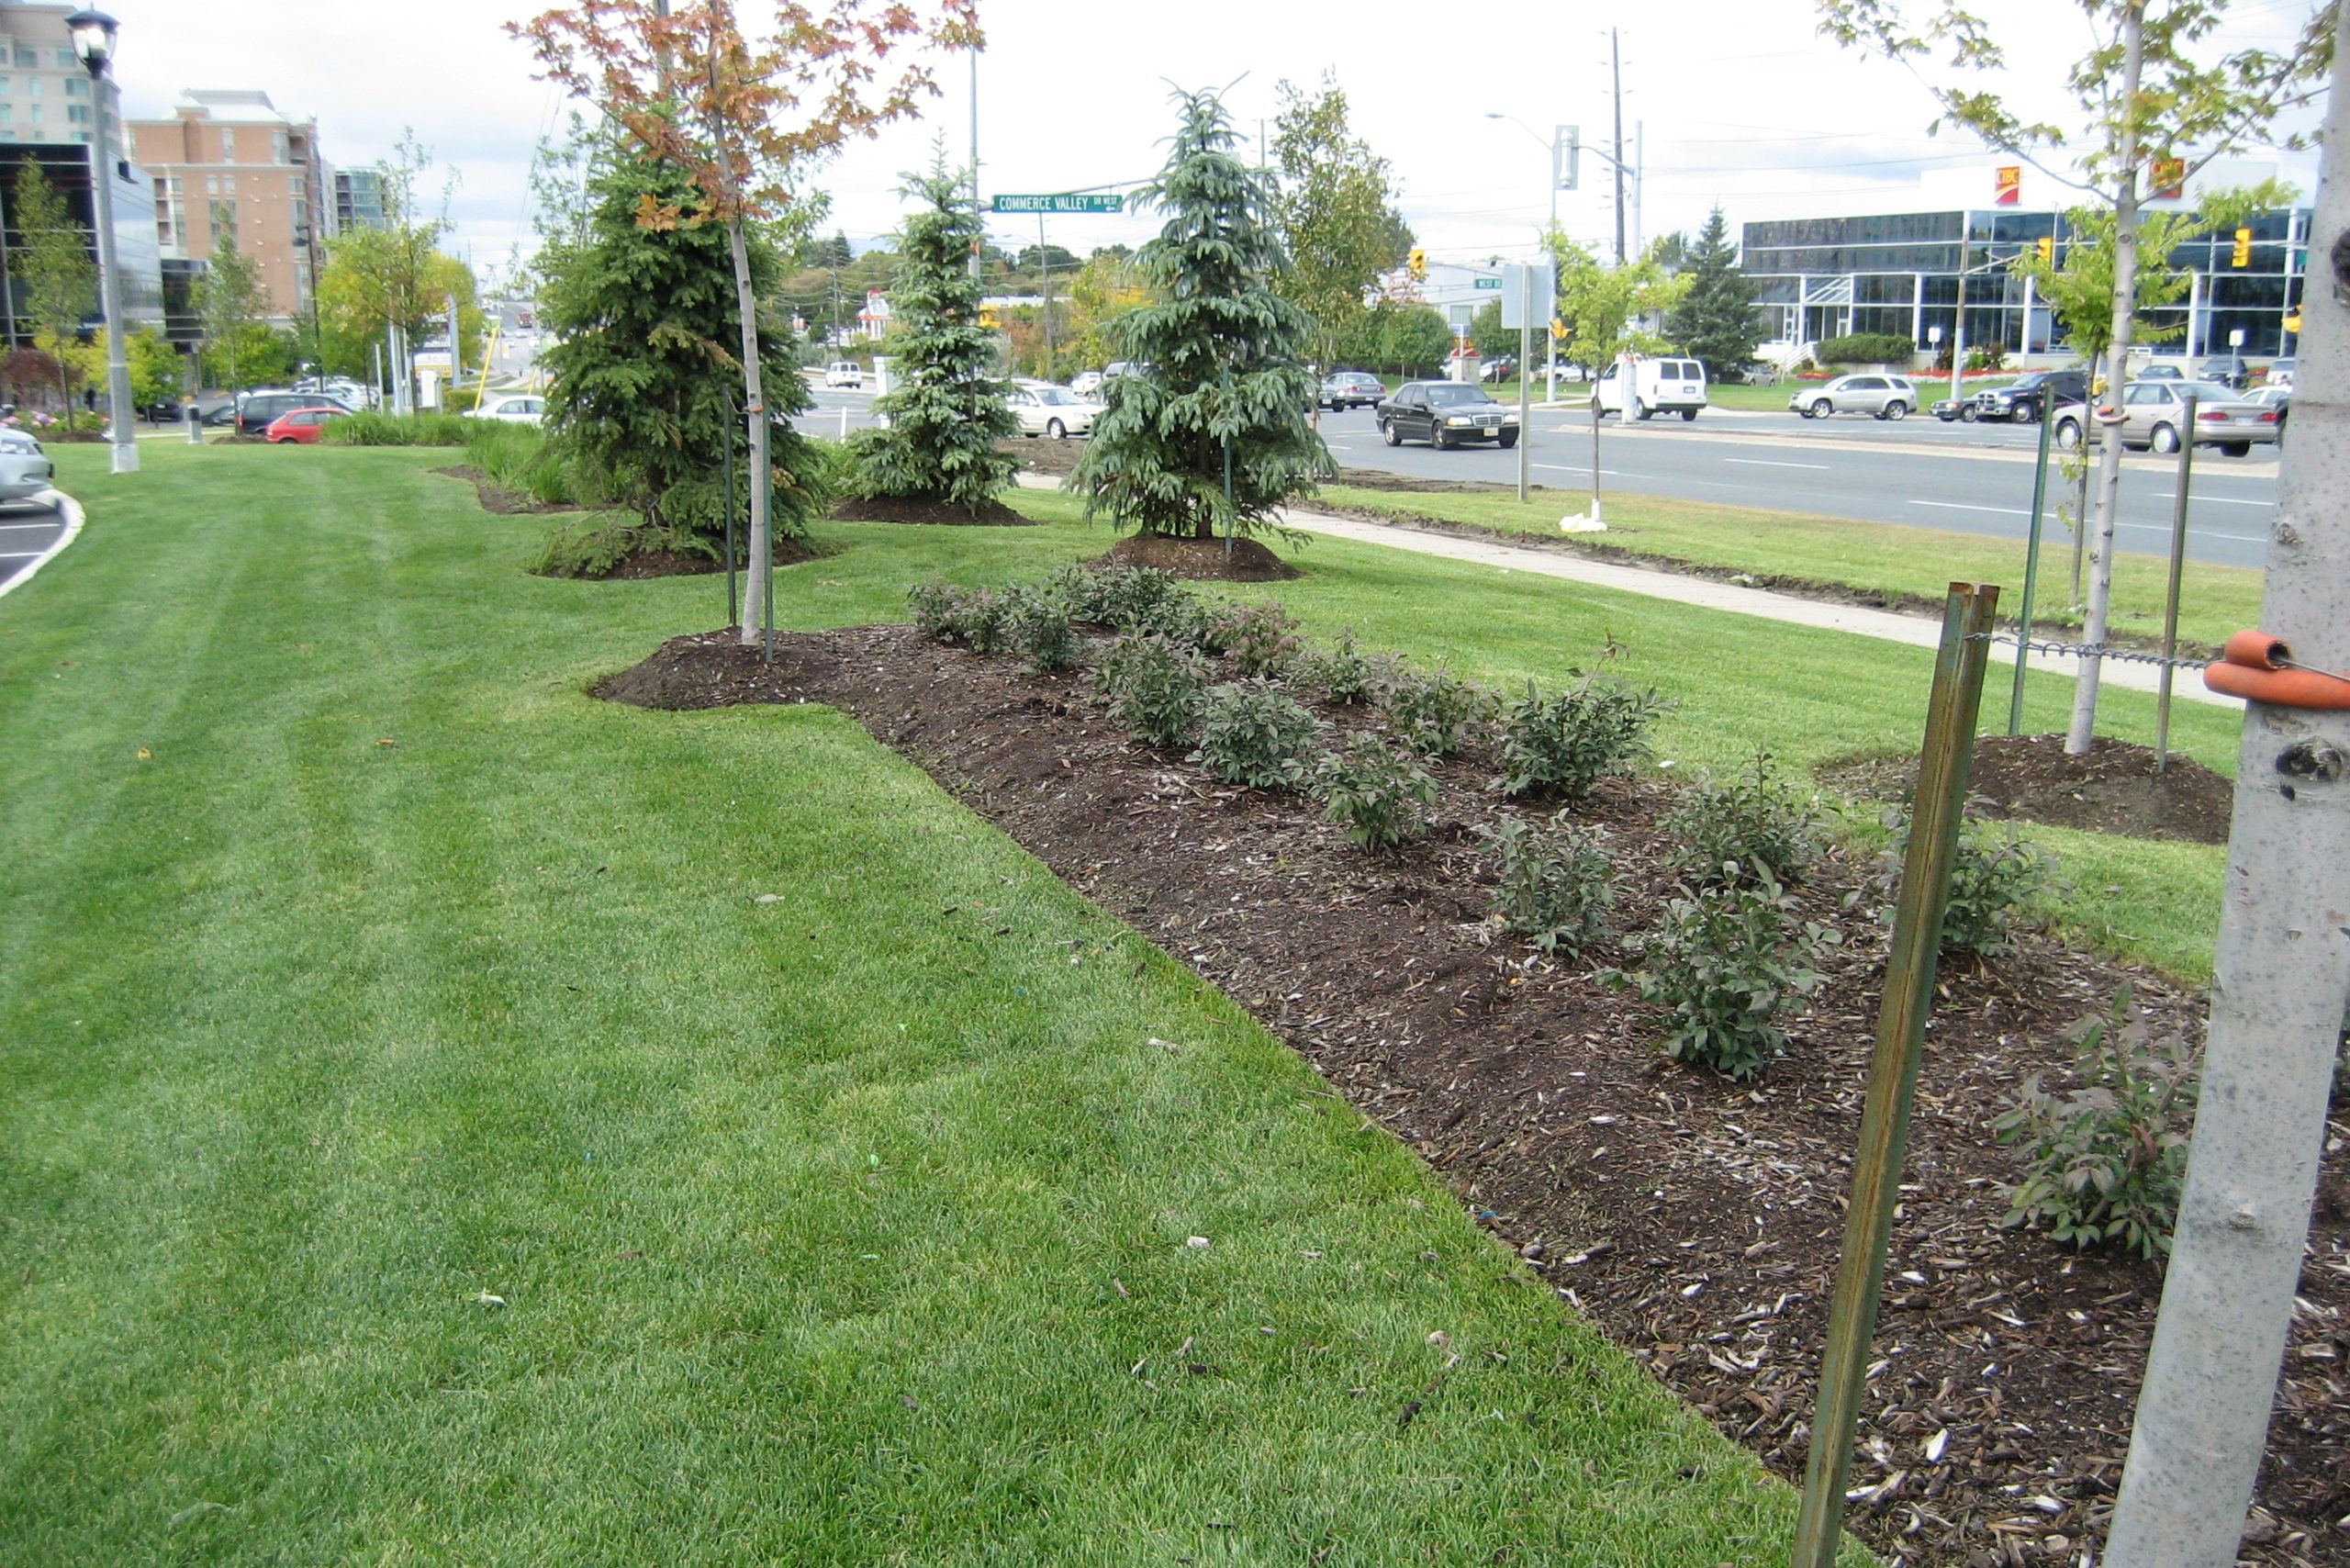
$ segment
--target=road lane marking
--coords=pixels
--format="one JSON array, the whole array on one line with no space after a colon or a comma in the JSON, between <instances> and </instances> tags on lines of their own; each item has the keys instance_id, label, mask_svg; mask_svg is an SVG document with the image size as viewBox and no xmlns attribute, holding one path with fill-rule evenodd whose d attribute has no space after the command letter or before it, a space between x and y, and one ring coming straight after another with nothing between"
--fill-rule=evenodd
<instances>
[{"instance_id":1,"label":"road lane marking","mask_svg":"<svg viewBox=\"0 0 2350 1568\"><path fill-rule=\"evenodd\" d=\"M1546 464L1532 464L1532 467L1549 471L1575 473L1588 475L1592 470L1586 465L1578 465ZM1651 478L1654 476L1601 468L1598 472L1604 476L1623 476Z\"/></svg>"},{"instance_id":2,"label":"road lane marking","mask_svg":"<svg viewBox=\"0 0 2350 1568\"><path fill-rule=\"evenodd\" d=\"M1745 460L1724 458L1724 462L1728 464L1828 471L1831 465L1759 460Z\"/></svg>"},{"instance_id":3,"label":"road lane marking","mask_svg":"<svg viewBox=\"0 0 2350 1568\"><path fill-rule=\"evenodd\" d=\"M1955 510L2014 516L2027 516L2027 512L2020 509L1975 505L1919 499L1909 499L1906 504L1922 507Z\"/></svg>"},{"instance_id":4,"label":"road lane marking","mask_svg":"<svg viewBox=\"0 0 2350 1568\"><path fill-rule=\"evenodd\" d=\"M2192 503L2211 503L2257 507L2269 507L2275 504L2273 500L2264 499L2221 497L2191 492L2189 498ZM2159 492L2154 495L2154 498L2165 500L2176 500L2177 492Z\"/></svg>"},{"instance_id":5,"label":"road lane marking","mask_svg":"<svg viewBox=\"0 0 2350 1568\"><path fill-rule=\"evenodd\" d=\"M2232 535L2189 528L2189 538L2196 540L2211 540L2264 544L2269 542L2265 537ZM2116 523L2117 530L2143 532L2168 536L2172 531L2168 526L2134 523Z\"/></svg>"}]
</instances>

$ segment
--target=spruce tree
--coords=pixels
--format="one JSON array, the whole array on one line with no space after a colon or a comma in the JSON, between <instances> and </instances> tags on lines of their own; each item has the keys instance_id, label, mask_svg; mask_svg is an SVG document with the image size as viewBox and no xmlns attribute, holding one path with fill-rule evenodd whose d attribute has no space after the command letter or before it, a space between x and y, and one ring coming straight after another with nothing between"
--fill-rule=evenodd
<instances>
[{"instance_id":1,"label":"spruce tree","mask_svg":"<svg viewBox=\"0 0 2350 1568\"><path fill-rule=\"evenodd\" d=\"M1680 274L1691 280L1687 293L1668 319L1668 330L1686 353L1705 363L1709 378L1718 382L1740 377L1765 334L1755 303L1753 285L1738 268L1736 248L1729 243L1723 211L1716 207L1695 245L1687 251Z\"/></svg>"},{"instance_id":2,"label":"spruce tree","mask_svg":"<svg viewBox=\"0 0 2350 1568\"><path fill-rule=\"evenodd\" d=\"M723 465L730 445L744 465L733 264L726 229L715 223L654 229L638 224L641 203L683 201L694 188L685 171L623 143L599 151L586 183L586 221L571 236L550 235L541 252L541 314L548 337L541 361L550 374L547 422L551 442L595 487L670 533L671 545L719 556L724 532ZM815 455L805 439L778 420L772 431L777 536L801 537L821 501L801 484ZM763 320L759 337L768 404L778 414L800 413L813 405L784 336ZM754 230L748 253L755 286L770 286L779 269L775 246ZM744 509L746 474L736 482L738 516Z\"/></svg>"},{"instance_id":3,"label":"spruce tree","mask_svg":"<svg viewBox=\"0 0 2350 1568\"><path fill-rule=\"evenodd\" d=\"M873 405L888 420L885 428L859 431L851 441L858 464L857 490L861 495L955 506L977 517L1012 480L1019 460L996 449L995 442L1019 433L1001 384L989 374L995 349L993 330L980 324L981 285L967 265L982 229L977 213L959 199L962 184L942 168L909 177L905 194L927 204L907 222L889 299L898 384Z\"/></svg>"},{"instance_id":4,"label":"spruce tree","mask_svg":"<svg viewBox=\"0 0 2350 1568\"><path fill-rule=\"evenodd\" d=\"M1140 532L1201 539L1257 532L1284 503L1308 494L1337 468L1311 421L1317 384L1301 362L1314 328L1310 318L1268 286L1284 263L1264 182L1230 151L1237 139L1220 102L1209 92L1177 94L1182 122L1165 168L1138 196L1170 215L1161 232L1135 257L1156 297L1117 324L1123 356L1150 368L1104 384L1106 407L1071 482L1087 498L1087 510Z\"/></svg>"}]
</instances>

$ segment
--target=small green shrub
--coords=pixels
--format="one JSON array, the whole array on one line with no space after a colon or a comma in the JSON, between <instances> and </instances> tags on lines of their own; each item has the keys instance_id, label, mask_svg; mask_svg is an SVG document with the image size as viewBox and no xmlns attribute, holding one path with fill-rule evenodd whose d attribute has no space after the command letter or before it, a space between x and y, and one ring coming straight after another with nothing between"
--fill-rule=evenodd
<instances>
[{"instance_id":1,"label":"small green shrub","mask_svg":"<svg viewBox=\"0 0 2350 1568\"><path fill-rule=\"evenodd\" d=\"M1320 726L1311 713L1271 682L1227 682L1207 689L1199 706L1199 745L1188 757L1225 782L1268 790L1295 788L1307 777L1307 760Z\"/></svg>"},{"instance_id":2,"label":"small green shrub","mask_svg":"<svg viewBox=\"0 0 2350 1568\"><path fill-rule=\"evenodd\" d=\"M1277 678L1287 673L1302 655L1305 644L1296 633L1297 623L1278 602L1267 601L1255 605L1227 604L1214 610L1206 631L1213 651L1224 654L1236 672L1246 678Z\"/></svg>"},{"instance_id":3,"label":"small green shrub","mask_svg":"<svg viewBox=\"0 0 2350 1568\"><path fill-rule=\"evenodd\" d=\"M1442 670L1425 672L1414 668L1399 656L1381 661L1373 678L1373 699L1404 742L1423 756L1442 756L1456 753L1477 736L1489 722L1494 704L1488 691Z\"/></svg>"},{"instance_id":4,"label":"small green shrub","mask_svg":"<svg viewBox=\"0 0 2350 1568\"><path fill-rule=\"evenodd\" d=\"M1344 825L1350 840L1362 848L1376 850L1391 848L1427 833L1428 820L1427 808L1438 795L1435 781L1414 754L1368 732L1352 734L1337 747L1322 755L1313 773L1312 789L1325 802L1327 820Z\"/></svg>"},{"instance_id":5,"label":"small green shrub","mask_svg":"<svg viewBox=\"0 0 2350 1568\"><path fill-rule=\"evenodd\" d=\"M1004 650L1011 636L1012 589L1002 595L986 588L965 588L936 578L908 588L909 608L918 630L941 644L967 645L974 653L991 654Z\"/></svg>"},{"instance_id":6,"label":"small green shrub","mask_svg":"<svg viewBox=\"0 0 2350 1568\"><path fill-rule=\"evenodd\" d=\"M1107 651L1096 673L1097 685L1110 697L1112 714L1134 739L1152 746L1171 747L1189 741L1195 725L1198 709L1211 676L1210 665L1197 650L1162 637L1123 637Z\"/></svg>"},{"instance_id":7,"label":"small green shrub","mask_svg":"<svg viewBox=\"0 0 2350 1568\"><path fill-rule=\"evenodd\" d=\"M1628 943L1641 965L1637 971L1607 970L1598 976L1603 981L1635 989L1642 1001L1668 1008L1672 1025L1663 1047L1676 1059L1714 1069L1739 1081L1751 1079L1785 1048L1786 1036L1774 1021L1791 1000L1815 991L1824 978L1812 967L1841 934L1813 922L1800 922L1780 885L1760 868L1750 880L1668 899L1654 928Z\"/></svg>"},{"instance_id":8,"label":"small green shrub","mask_svg":"<svg viewBox=\"0 0 2350 1568\"><path fill-rule=\"evenodd\" d=\"M1800 880L1818 848L1820 812L1774 780L1768 753L1758 752L1750 768L1725 782L1707 781L1691 786L1663 821L1664 829L1680 842L1673 863L1700 885L1745 880L1758 868L1782 882Z\"/></svg>"},{"instance_id":9,"label":"small green shrub","mask_svg":"<svg viewBox=\"0 0 2350 1568\"><path fill-rule=\"evenodd\" d=\"M464 445L468 460L492 483L550 506L579 501L561 458L550 450L544 432L539 427L524 423L487 420L465 420Z\"/></svg>"},{"instance_id":10,"label":"small green shrub","mask_svg":"<svg viewBox=\"0 0 2350 1568\"><path fill-rule=\"evenodd\" d=\"M1371 702L1384 666L1382 659L1361 655L1357 650L1352 629L1342 630L1333 648L1305 653L1294 671L1295 682L1321 691L1327 701L1337 705L1354 706Z\"/></svg>"},{"instance_id":11,"label":"small green shrub","mask_svg":"<svg viewBox=\"0 0 2350 1568\"><path fill-rule=\"evenodd\" d=\"M1116 565L1089 566L1074 565L1058 569L1046 579L1047 586L1065 599L1074 621L1134 634L1159 629L1159 622L1174 612L1174 607L1189 607L1196 598L1170 575L1159 569Z\"/></svg>"},{"instance_id":12,"label":"small green shrub","mask_svg":"<svg viewBox=\"0 0 2350 1568\"><path fill-rule=\"evenodd\" d=\"M2021 934L2045 924L2059 883L2053 860L2035 845L2016 835L2015 829L1970 821L1963 824L1953 864L1949 897L1942 924L1940 948L1942 953L1971 952L1987 958L2012 952ZM1885 819L1893 834L1882 880L1886 902L1882 919L1889 924L1897 893L1908 833L1906 814L1896 811Z\"/></svg>"},{"instance_id":13,"label":"small green shrub","mask_svg":"<svg viewBox=\"0 0 2350 1568\"><path fill-rule=\"evenodd\" d=\"M469 433L486 421L472 420L457 413L422 413L402 416L367 410L331 420L322 428L320 440L327 444L363 446L465 446Z\"/></svg>"},{"instance_id":14,"label":"small green shrub","mask_svg":"<svg viewBox=\"0 0 2350 1568\"><path fill-rule=\"evenodd\" d=\"M1030 671L1042 674L1070 668L1077 664L1083 645L1072 628L1070 613L1065 601L1054 594L1014 584L1002 595L1003 634L1006 646L1023 655Z\"/></svg>"},{"instance_id":15,"label":"small green shrub","mask_svg":"<svg viewBox=\"0 0 2350 1568\"><path fill-rule=\"evenodd\" d=\"M2148 1259L2168 1250L2178 1206L2199 1089L2197 1052L2177 1034L2157 1040L2125 984L2105 1014L2084 1019L2068 1033L2076 1049L2076 1074L2080 1085L2060 1098L2042 1089L2038 1072L2023 1081L2017 1104L1991 1124L1998 1142L2021 1151L2026 1178L2003 1193L2012 1204L2003 1225L2046 1228L2054 1240L2080 1249L2115 1244Z\"/></svg>"},{"instance_id":16,"label":"small green shrub","mask_svg":"<svg viewBox=\"0 0 2350 1568\"><path fill-rule=\"evenodd\" d=\"M1497 876L1488 908L1508 932L1524 937L1547 954L1574 955L1605 937L1616 894L1613 867L1596 832L1574 826L1562 812L1548 825L1535 825L1513 817L1483 835Z\"/></svg>"},{"instance_id":17,"label":"small green shrub","mask_svg":"<svg viewBox=\"0 0 2350 1568\"><path fill-rule=\"evenodd\" d=\"M1821 364L1889 364L1899 370L1910 365L1917 353L1917 344L1901 334L1855 333L1820 341L1814 354Z\"/></svg>"},{"instance_id":18,"label":"small green shrub","mask_svg":"<svg viewBox=\"0 0 2350 1568\"><path fill-rule=\"evenodd\" d=\"M1657 715L1669 706L1652 691L1641 692L1574 671L1575 680L1553 697L1545 700L1529 681L1526 696L1509 706L1502 721L1502 790L1508 795L1578 799L1587 796L1604 777L1625 771L1651 756L1646 736Z\"/></svg>"},{"instance_id":19,"label":"small green shrub","mask_svg":"<svg viewBox=\"0 0 2350 1568\"><path fill-rule=\"evenodd\" d=\"M596 514L565 523L549 535L530 570L539 576L567 578L602 578L632 556L664 551L716 560L718 553L694 536L644 522L618 521L609 514Z\"/></svg>"},{"instance_id":20,"label":"small green shrub","mask_svg":"<svg viewBox=\"0 0 2350 1568\"><path fill-rule=\"evenodd\" d=\"M907 588L908 608L917 630L934 642L947 643L955 641L966 590L937 577Z\"/></svg>"}]
</instances>

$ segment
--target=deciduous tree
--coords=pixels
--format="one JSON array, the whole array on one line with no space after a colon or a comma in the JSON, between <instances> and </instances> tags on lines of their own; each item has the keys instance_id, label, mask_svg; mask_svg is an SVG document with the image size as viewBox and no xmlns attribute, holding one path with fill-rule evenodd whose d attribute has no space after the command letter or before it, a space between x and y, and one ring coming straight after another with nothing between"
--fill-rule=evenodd
<instances>
[{"instance_id":1,"label":"deciduous tree","mask_svg":"<svg viewBox=\"0 0 2350 1568\"><path fill-rule=\"evenodd\" d=\"M1276 286L1315 319L1314 356L1326 368L1335 364L1337 343L1368 310L1366 297L1382 274L1397 266L1412 246L1412 233L1396 208L1390 164L1351 132L1347 95L1328 74L1313 93L1283 81L1272 151L1280 173L1271 205L1286 256Z\"/></svg>"},{"instance_id":2,"label":"deciduous tree","mask_svg":"<svg viewBox=\"0 0 2350 1568\"><path fill-rule=\"evenodd\" d=\"M74 218L70 206L33 156L23 157L15 186L15 225L20 238L9 259L25 317L33 324L36 346L57 364L61 412L72 412L72 347L97 306L97 274L89 230Z\"/></svg>"},{"instance_id":3,"label":"deciduous tree","mask_svg":"<svg viewBox=\"0 0 2350 1568\"><path fill-rule=\"evenodd\" d=\"M255 261L240 250L232 234L217 234L207 269L196 286L195 303L204 329L204 361L218 383L233 396L246 384L242 376L255 365L268 333L269 297Z\"/></svg>"},{"instance_id":4,"label":"deciduous tree","mask_svg":"<svg viewBox=\"0 0 2350 1568\"><path fill-rule=\"evenodd\" d=\"M1904 61L1945 54L1952 77L1930 86L1943 123L1964 129L2113 213L2107 353L2113 365L2126 365L2139 297L2141 209L2147 174L2157 166L2168 170L2167 183L2183 185L2212 161L2266 138L2280 115L2322 93L2332 62L2335 6L2318 4L2290 48L2220 50L2211 42L2230 9L2229 0L2076 0L2092 39L2062 84L2078 110L2070 127L2029 118L2007 95L1978 86L1975 73L2003 71L2006 57L1988 23L1953 0L1926 0L1914 18L1905 0L1819 0L1824 31L1839 41ZM2090 748L2099 692L2099 650L2108 635L2121 448L2109 440L2100 453L2084 644L2066 750L2077 755Z\"/></svg>"},{"instance_id":5,"label":"deciduous tree","mask_svg":"<svg viewBox=\"0 0 2350 1568\"><path fill-rule=\"evenodd\" d=\"M640 148L684 171L694 188L680 200L644 192L636 221L655 230L717 224L728 238L733 263L744 412L753 475L767 475L776 404L761 363L749 228L787 211L807 164L912 112L936 86L921 60L897 61L923 48L979 48L974 0L940 0L927 12L910 0L834 0L826 9L779 0L765 31L743 28L732 0L686 0L673 8L655 0L583 0L509 28L532 45L543 77L596 104ZM766 482L751 484L748 604L763 602L770 572L772 521ZM757 616L745 614L743 639L755 640Z\"/></svg>"}]
</instances>

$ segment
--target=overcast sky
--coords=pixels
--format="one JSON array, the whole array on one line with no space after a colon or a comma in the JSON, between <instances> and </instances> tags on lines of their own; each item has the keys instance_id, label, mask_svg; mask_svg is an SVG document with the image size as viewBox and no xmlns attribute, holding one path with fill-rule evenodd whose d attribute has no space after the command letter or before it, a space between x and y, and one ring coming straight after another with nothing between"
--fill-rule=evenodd
<instances>
[{"instance_id":1,"label":"overcast sky","mask_svg":"<svg viewBox=\"0 0 2350 1568\"><path fill-rule=\"evenodd\" d=\"M1848 211L1879 193L1897 209L1923 171L1993 162L1969 137L1924 134L1934 108L1910 69L1840 50L1818 35L1812 0L1686 0L1649 7L1550 2L1434 6L1419 0L981 1L990 46L978 63L982 194L1061 191L1134 181L1158 169L1171 126L1170 86L1225 86L1234 118L1250 138L1279 111L1281 82L1314 85L1327 72L1349 94L1357 133L1393 164L1404 215L1436 258L1464 261L1526 250L1548 214L1548 140L1555 124L1579 124L1584 143L1606 146L1611 121L1607 25L1620 27L1626 162L1636 162L1635 126L1646 126L1644 233L1695 229L1718 202L1731 217L1791 215L1813 205ZM279 0L110 0L123 28L118 70L132 116L162 115L185 87L257 87L296 117L316 115L330 161L364 166L385 157L408 126L459 178L449 207L458 248L487 266L530 244L526 178L532 150L567 108L498 24L543 8L524 0L317 0L291 11ZM899 221L898 173L925 164L941 131L956 162L968 158L971 104L967 59L941 62L942 94L924 117L856 146L810 181L832 196L834 227L863 243L887 234ZM1975 8L2007 27L2011 87L2045 116L2062 113L2054 85L2087 40L2076 6L2063 0L1979 0ZM1587 152L1582 190L1558 196L1569 231L1598 243L1613 236L1612 175ZM2307 0L2238 0L2221 44L2281 43L2308 9ZM1077 252L1148 238L1153 221L1124 215L1050 218L1046 237ZM2312 154L2284 156L2285 174L2308 193L2315 176ZM1009 241L1034 241L1035 220L995 218L993 230Z\"/></svg>"}]
</instances>

